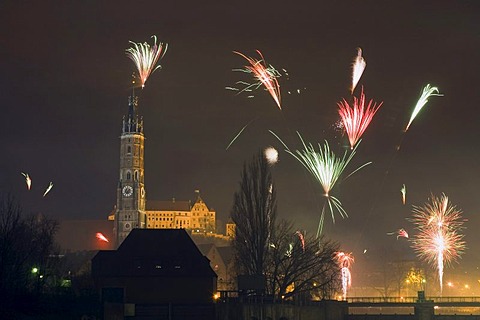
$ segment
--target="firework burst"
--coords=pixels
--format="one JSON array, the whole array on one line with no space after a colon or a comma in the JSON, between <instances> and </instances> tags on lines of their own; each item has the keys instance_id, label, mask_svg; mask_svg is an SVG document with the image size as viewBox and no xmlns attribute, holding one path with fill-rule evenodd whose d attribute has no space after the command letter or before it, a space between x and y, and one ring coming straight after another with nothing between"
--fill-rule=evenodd
<instances>
[{"instance_id":1,"label":"firework burst","mask_svg":"<svg viewBox=\"0 0 480 320\"><path fill-rule=\"evenodd\" d=\"M348 136L351 148L352 150L363 134L372 120L374 115L382 105L383 101L378 104L371 99L366 107L365 106L366 98L362 88L360 99L353 97L353 103L352 108L345 99L338 103L338 111L342 121L345 130Z\"/></svg>"},{"instance_id":2,"label":"firework burst","mask_svg":"<svg viewBox=\"0 0 480 320\"><path fill-rule=\"evenodd\" d=\"M433 266L438 272L440 287L441 292L443 289L443 281L444 265L449 264L457 260L463 254L465 247L464 235L459 232L464 229L463 225L464 221L461 216L461 210L450 204L447 196L444 194L438 198L432 196L429 202L422 207L414 207L413 212L413 217L409 220L413 222L418 233L412 240L412 247L420 258Z\"/></svg>"},{"instance_id":3,"label":"firework burst","mask_svg":"<svg viewBox=\"0 0 480 320\"><path fill-rule=\"evenodd\" d=\"M396 235L397 240L401 237L405 238L409 238L409 236L406 230L402 228L400 229L399 230L395 232L390 232L386 234L389 235L395 235L396 233L397 237Z\"/></svg>"},{"instance_id":4,"label":"firework burst","mask_svg":"<svg viewBox=\"0 0 480 320\"><path fill-rule=\"evenodd\" d=\"M335 210L339 213L342 218L349 217L344 209L339 199L330 194L335 185L351 160L355 154L358 144L353 148L349 154L346 150L341 158L331 151L327 140L323 145L319 143L317 152L312 144L306 144L300 134L297 132L303 146L303 150L291 151L276 134L270 131L285 147L285 151L291 155L305 167L319 183L322 187L324 192L323 196L327 199L323 207L317 232L317 237L322 233L326 208L327 204L334 224L335 222ZM347 178L365 166L372 162L368 162L359 167L347 176Z\"/></svg>"},{"instance_id":5,"label":"firework burst","mask_svg":"<svg viewBox=\"0 0 480 320\"><path fill-rule=\"evenodd\" d=\"M404 183L400 191L402 195L402 202L404 206L406 203L406 187Z\"/></svg>"},{"instance_id":6,"label":"firework burst","mask_svg":"<svg viewBox=\"0 0 480 320\"><path fill-rule=\"evenodd\" d=\"M49 192L50 192L53 187L53 182L50 182L43 195L44 198Z\"/></svg>"},{"instance_id":7,"label":"firework burst","mask_svg":"<svg viewBox=\"0 0 480 320\"><path fill-rule=\"evenodd\" d=\"M102 233L98 232L97 234L96 232L96 238L101 241L105 242L109 242L109 241Z\"/></svg>"},{"instance_id":8,"label":"firework burst","mask_svg":"<svg viewBox=\"0 0 480 320\"><path fill-rule=\"evenodd\" d=\"M404 131L406 132L409 128L411 124L418 114L426 104L431 96L443 96L443 94L440 94L438 88L436 87L431 87L428 83L423 89L420 97L416 104L409 121Z\"/></svg>"},{"instance_id":9,"label":"firework burst","mask_svg":"<svg viewBox=\"0 0 480 320\"><path fill-rule=\"evenodd\" d=\"M366 62L364 58L362 56L362 50L361 48L357 48L357 55L354 60L352 66L353 71L352 74L352 80L351 93L352 95L354 91L356 86L360 79L366 67Z\"/></svg>"},{"instance_id":10,"label":"firework burst","mask_svg":"<svg viewBox=\"0 0 480 320\"><path fill-rule=\"evenodd\" d=\"M239 52L233 51L247 60L250 63L242 69L234 69L234 71L239 71L251 74L254 76L255 82L251 83L243 81L238 81L236 84L244 87L240 89L233 87L226 87L226 89L237 91L239 94L243 92L251 92L259 88L263 85L270 94L276 103L279 109L281 110L281 99L280 86L277 79L281 76L281 73L272 66L267 64L262 54L259 50L255 50L261 58L259 60L245 55Z\"/></svg>"},{"instance_id":11,"label":"firework burst","mask_svg":"<svg viewBox=\"0 0 480 320\"><path fill-rule=\"evenodd\" d=\"M349 288L351 285L352 279L350 270L351 266L354 261L354 259L351 253L339 252L336 253L336 258L338 263L341 270L342 290L343 300L346 300L348 287Z\"/></svg>"},{"instance_id":12,"label":"firework burst","mask_svg":"<svg viewBox=\"0 0 480 320\"><path fill-rule=\"evenodd\" d=\"M269 147L264 150L264 155L267 161L270 165L273 165L277 163L278 161L278 151L273 147Z\"/></svg>"},{"instance_id":13,"label":"firework burst","mask_svg":"<svg viewBox=\"0 0 480 320\"><path fill-rule=\"evenodd\" d=\"M27 186L28 191L29 190L31 189L32 181L28 173L25 173L21 172L21 174L25 177L25 181Z\"/></svg>"},{"instance_id":14,"label":"firework burst","mask_svg":"<svg viewBox=\"0 0 480 320\"><path fill-rule=\"evenodd\" d=\"M129 41L133 46L125 50L128 57L134 62L139 74L140 81L143 89L149 76L156 70L162 66L156 65L158 61L162 59L166 52L169 45L161 42L157 44L157 39L156 35L151 37L155 40L153 46L150 46L147 42L143 43L137 43Z\"/></svg>"}]
</instances>

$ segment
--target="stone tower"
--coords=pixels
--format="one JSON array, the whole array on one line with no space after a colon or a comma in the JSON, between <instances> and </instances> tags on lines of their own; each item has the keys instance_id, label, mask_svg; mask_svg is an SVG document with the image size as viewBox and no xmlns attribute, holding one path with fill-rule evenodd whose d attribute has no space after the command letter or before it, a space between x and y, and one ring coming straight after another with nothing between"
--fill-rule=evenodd
<instances>
[{"instance_id":1,"label":"stone tower","mask_svg":"<svg viewBox=\"0 0 480 320\"><path fill-rule=\"evenodd\" d=\"M118 247L128 235L133 228L146 228L146 214L145 210L146 196L146 192L144 186L144 147L143 118L139 118L138 111L138 98L133 94L129 97L128 106L128 115L123 118L120 140L120 157L119 180L117 190L117 202L114 223L114 232L116 240L116 247Z\"/></svg>"}]
</instances>

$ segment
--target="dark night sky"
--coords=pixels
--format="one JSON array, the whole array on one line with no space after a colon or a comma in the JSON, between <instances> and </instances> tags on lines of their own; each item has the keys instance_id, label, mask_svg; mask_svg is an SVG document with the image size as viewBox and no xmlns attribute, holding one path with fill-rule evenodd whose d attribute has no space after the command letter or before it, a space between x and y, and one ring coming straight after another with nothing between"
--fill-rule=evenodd
<instances>
[{"instance_id":1,"label":"dark night sky","mask_svg":"<svg viewBox=\"0 0 480 320\"><path fill-rule=\"evenodd\" d=\"M130 41L145 42L154 34L170 45L162 63L163 69L152 74L140 96L140 113L144 115L146 140L146 186L148 199L194 199L194 189L200 189L205 202L216 209L219 220L227 220L240 176L242 164L261 148L272 145L280 150L280 161L273 169L278 191L279 216L294 219L300 229L315 231L322 202L321 189L295 160L285 153L268 129L275 131L292 147L300 147L294 131L300 131L306 140L317 143L327 139L335 150L341 151L347 140L331 128L338 117L336 103L344 97L348 99L352 60L358 46L362 47L368 65L360 82L369 98L384 102L364 136L350 170L367 160L374 163L338 186L336 191L350 217L325 226L327 235L342 241L344 249L358 255L366 248L371 252L398 251L407 256L412 254L405 241L386 236L386 232L412 227L405 221L412 204L422 205L430 195L445 192L468 220L466 234L468 248L463 260L477 263L480 235L476 230L480 224L478 186L480 156L477 145L479 117L480 5L474 1L290 1L288 5L279 2L183 1L88 1L1 1L0 6L0 74L1 110L0 143L3 151L0 160L0 190L15 193L26 210L50 214L60 219L104 219L115 203L119 161L119 138L122 115L126 113L130 79L134 66L124 53ZM268 93L257 91L253 100L223 89L244 76L230 69L244 66L244 60L231 52L237 50L253 56L255 48L261 50L268 61L278 69L286 68L291 76L287 82L282 77L283 111L279 111ZM438 86L445 97L433 97L405 135L400 152L394 152L421 90L428 83ZM34 190L27 192L20 171L31 173ZM227 152L225 148L240 129L256 118ZM408 206L402 206L400 189L406 183ZM41 196L50 180L56 185L46 199ZM285 93L298 88L307 88L300 94Z\"/></svg>"}]
</instances>

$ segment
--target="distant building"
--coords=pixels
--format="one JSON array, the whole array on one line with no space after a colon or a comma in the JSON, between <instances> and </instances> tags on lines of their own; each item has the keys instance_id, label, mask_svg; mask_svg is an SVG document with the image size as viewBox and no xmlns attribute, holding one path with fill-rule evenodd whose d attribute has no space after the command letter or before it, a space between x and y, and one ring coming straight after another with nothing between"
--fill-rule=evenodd
<instances>
[{"instance_id":1,"label":"distant building","mask_svg":"<svg viewBox=\"0 0 480 320\"><path fill-rule=\"evenodd\" d=\"M134 317L139 316L166 319L211 319L213 314L213 298L217 288L217 276L210 266L209 261L199 250L185 230L169 229L158 230L140 229L133 229L117 250L99 251L92 261L92 276L104 307L104 319L112 319L116 316L121 318L129 316ZM189 314L196 317L189 318Z\"/></svg>"},{"instance_id":2,"label":"distant building","mask_svg":"<svg viewBox=\"0 0 480 320\"><path fill-rule=\"evenodd\" d=\"M193 232L212 233L216 233L215 221L216 215L215 211L209 209L206 204L200 196L199 192L197 190L197 199L192 206L190 201L176 201L175 198L170 201L149 201L147 204L146 217L147 215L147 228L156 229L190 229L195 231Z\"/></svg>"}]
</instances>

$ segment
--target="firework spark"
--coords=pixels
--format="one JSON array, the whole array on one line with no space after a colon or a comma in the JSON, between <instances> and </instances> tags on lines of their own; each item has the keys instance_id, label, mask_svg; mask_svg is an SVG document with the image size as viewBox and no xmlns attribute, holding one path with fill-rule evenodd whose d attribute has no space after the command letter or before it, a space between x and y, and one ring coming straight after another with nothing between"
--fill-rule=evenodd
<instances>
[{"instance_id":1,"label":"firework spark","mask_svg":"<svg viewBox=\"0 0 480 320\"><path fill-rule=\"evenodd\" d=\"M101 241L108 242L110 241L101 233L99 232L97 233L96 234L96 238Z\"/></svg>"},{"instance_id":2,"label":"firework spark","mask_svg":"<svg viewBox=\"0 0 480 320\"><path fill-rule=\"evenodd\" d=\"M43 195L44 198L49 192L50 192L53 187L53 182L50 182L49 185Z\"/></svg>"},{"instance_id":3,"label":"firework spark","mask_svg":"<svg viewBox=\"0 0 480 320\"><path fill-rule=\"evenodd\" d=\"M428 83L423 89L422 93L419 99L416 104L409 121L404 131L406 132L415 118L422 109L426 104L431 96L443 96L443 94L440 94L438 88L436 87L431 87Z\"/></svg>"},{"instance_id":4,"label":"firework spark","mask_svg":"<svg viewBox=\"0 0 480 320\"><path fill-rule=\"evenodd\" d=\"M280 86L277 79L281 76L281 73L272 66L267 64L262 54L259 50L255 51L261 56L259 60L245 55L239 52L233 51L247 60L250 63L242 69L234 69L234 71L240 71L254 75L255 82L251 83L243 81L239 81L235 84L243 86L241 90L234 87L225 87L228 89L238 91L238 93L246 92L250 92L259 88L263 85L270 94L276 103L279 109L281 110L281 99Z\"/></svg>"},{"instance_id":5,"label":"firework spark","mask_svg":"<svg viewBox=\"0 0 480 320\"><path fill-rule=\"evenodd\" d=\"M357 55L354 60L352 66L353 71L352 74L352 82L351 93L352 95L354 91L356 86L360 79L366 67L366 62L364 58L362 56L362 50L361 48L357 48Z\"/></svg>"},{"instance_id":6,"label":"firework spark","mask_svg":"<svg viewBox=\"0 0 480 320\"><path fill-rule=\"evenodd\" d=\"M351 266L354 261L354 259L351 253L339 252L336 253L336 258L341 269L342 289L343 296L343 300L346 300L348 287L349 288L351 285L352 279L350 270Z\"/></svg>"},{"instance_id":7,"label":"firework spark","mask_svg":"<svg viewBox=\"0 0 480 320\"><path fill-rule=\"evenodd\" d=\"M169 45L161 42L157 44L157 39L156 35L151 37L155 40L153 46L150 46L147 42L143 43L137 43L129 41L133 46L125 50L128 58L129 57L135 64L138 71L141 84L143 88L149 76L156 70L162 66L156 65L158 61L162 59L166 52Z\"/></svg>"},{"instance_id":8,"label":"firework spark","mask_svg":"<svg viewBox=\"0 0 480 320\"><path fill-rule=\"evenodd\" d=\"M318 143L319 148L317 152L312 144L306 144L301 136L297 131L297 133L303 145L303 150L291 151L276 134L270 131L284 146L286 149L285 151L291 155L305 167L321 185L324 192L323 196L327 199L323 207L317 232L317 237L322 233L326 206L327 204L333 221L335 224L335 217L334 212L337 211L343 219L348 216L339 199L330 194L336 183L355 154L358 143L351 151L348 155L346 150L343 157L336 156L331 150L327 141L322 145ZM347 178L365 166L372 162L368 162L359 167L347 176Z\"/></svg>"},{"instance_id":9,"label":"firework spark","mask_svg":"<svg viewBox=\"0 0 480 320\"><path fill-rule=\"evenodd\" d=\"M303 252L305 252L305 240L304 236L302 232L298 230L294 233L298 236L301 243Z\"/></svg>"},{"instance_id":10,"label":"firework spark","mask_svg":"<svg viewBox=\"0 0 480 320\"><path fill-rule=\"evenodd\" d=\"M28 191L29 190L31 189L32 181L28 173L25 173L21 172L21 174L25 177L25 181L27 186Z\"/></svg>"},{"instance_id":11,"label":"firework spark","mask_svg":"<svg viewBox=\"0 0 480 320\"><path fill-rule=\"evenodd\" d=\"M270 165L273 165L277 163L278 161L278 151L273 147L269 147L264 150L264 155L267 161Z\"/></svg>"},{"instance_id":12,"label":"firework spark","mask_svg":"<svg viewBox=\"0 0 480 320\"><path fill-rule=\"evenodd\" d=\"M406 203L406 187L404 183L403 185L400 191L401 191L402 197L402 202L404 206Z\"/></svg>"},{"instance_id":13,"label":"firework spark","mask_svg":"<svg viewBox=\"0 0 480 320\"><path fill-rule=\"evenodd\" d=\"M389 235L393 235L397 234L396 239L397 237L397 241L400 237L407 238L409 238L409 236L406 230L402 228L400 229L399 230L395 232L390 232L386 234Z\"/></svg>"},{"instance_id":14,"label":"firework spark","mask_svg":"<svg viewBox=\"0 0 480 320\"><path fill-rule=\"evenodd\" d=\"M371 99L366 107L365 106L366 98L362 88L360 99L353 97L353 104L351 108L345 99L338 103L338 111L342 121L345 130L348 136L351 148L352 150L369 125L378 109L382 106L383 102L380 102L378 105Z\"/></svg>"},{"instance_id":15,"label":"firework spark","mask_svg":"<svg viewBox=\"0 0 480 320\"><path fill-rule=\"evenodd\" d=\"M461 217L462 212L454 206L450 204L447 196L443 194L440 198L433 197L422 207L414 207L413 212L413 216L410 220L415 224L415 228L418 232L412 240L412 247L420 258L433 266L438 272L440 287L441 293L443 289L443 282L444 264L449 264L457 260L463 253L466 247L463 234L459 232L464 229Z\"/></svg>"}]
</instances>

